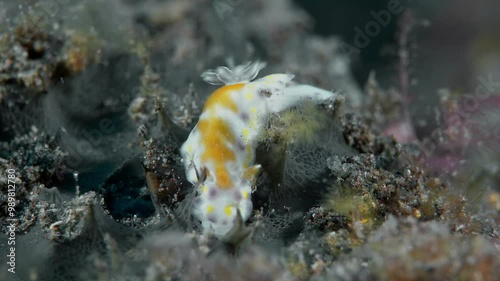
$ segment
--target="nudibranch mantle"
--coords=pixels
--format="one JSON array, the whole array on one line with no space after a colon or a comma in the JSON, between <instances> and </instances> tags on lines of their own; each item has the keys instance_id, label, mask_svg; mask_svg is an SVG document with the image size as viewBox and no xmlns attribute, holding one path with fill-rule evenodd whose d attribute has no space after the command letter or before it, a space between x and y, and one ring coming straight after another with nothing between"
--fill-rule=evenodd
<instances>
[{"instance_id":1,"label":"nudibranch mantle","mask_svg":"<svg viewBox=\"0 0 500 281\"><path fill-rule=\"evenodd\" d=\"M261 62L254 62L231 69L224 67L206 71L201 77L210 84L225 84L209 96L204 106L198 122L181 148L187 179L195 186L197 194L194 204L194 215L200 220L204 230L210 230L219 237L227 234L239 220L246 221L250 216L253 208L251 198L252 186L261 167L254 163L257 145L271 113L275 113L308 99L316 102L326 100L332 97L332 92L305 85L301 85L287 88L287 83L294 79L292 74L274 74L252 81L266 64Z\"/></svg>"}]
</instances>

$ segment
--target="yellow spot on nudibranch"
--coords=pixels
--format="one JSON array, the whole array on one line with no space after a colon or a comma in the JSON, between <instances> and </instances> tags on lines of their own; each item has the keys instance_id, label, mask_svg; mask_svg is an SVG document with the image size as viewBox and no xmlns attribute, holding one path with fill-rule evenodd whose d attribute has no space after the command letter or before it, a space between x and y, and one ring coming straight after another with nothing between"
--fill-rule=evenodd
<instances>
[{"instance_id":1,"label":"yellow spot on nudibranch","mask_svg":"<svg viewBox=\"0 0 500 281\"><path fill-rule=\"evenodd\" d=\"M208 189L206 185L203 185L202 187L202 191L205 193L209 192L208 191Z\"/></svg>"},{"instance_id":2,"label":"yellow spot on nudibranch","mask_svg":"<svg viewBox=\"0 0 500 281\"><path fill-rule=\"evenodd\" d=\"M249 163L245 166L249 166L247 165L252 163L250 163L252 159L252 147L251 145L247 145L246 147L246 151L247 155L246 162Z\"/></svg>"},{"instance_id":3,"label":"yellow spot on nudibranch","mask_svg":"<svg viewBox=\"0 0 500 281\"><path fill-rule=\"evenodd\" d=\"M253 99L254 97L253 93L249 92L248 91L245 95L245 98L249 100Z\"/></svg>"},{"instance_id":4,"label":"yellow spot on nudibranch","mask_svg":"<svg viewBox=\"0 0 500 281\"><path fill-rule=\"evenodd\" d=\"M255 126L256 121L255 123L255 118L251 118L249 122L249 125L251 129L255 129L256 125Z\"/></svg>"},{"instance_id":5,"label":"yellow spot on nudibranch","mask_svg":"<svg viewBox=\"0 0 500 281\"><path fill-rule=\"evenodd\" d=\"M225 206L224 211L227 216L231 216L232 214L232 208L234 208L230 205L226 205L228 206Z\"/></svg>"},{"instance_id":6,"label":"yellow spot on nudibranch","mask_svg":"<svg viewBox=\"0 0 500 281\"><path fill-rule=\"evenodd\" d=\"M207 208L207 213L209 213L209 214L214 212L214 206L213 205L209 205Z\"/></svg>"},{"instance_id":7,"label":"yellow spot on nudibranch","mask_svg":"<svg viewBox=\"0 0 500 281\"><path fill-rule=\"evenodd\" d=\"M189 145L187 149L188 153L190 153L191 154L193 150L193 146L191 145Z\"/></svg>"},{"instance_id":8,"label":"yellow spot on nudibranch","mask_svg":"<svg viewBox=\"0 0 500 281\"><path fill-rule=\"evenodd\" d=\"M244 128L246 129L243 129L242 133L244 138L247 139L248 139L249 133L249 132L248 128Z\"/></svg>"},{"instance_id":9,"label":"yellow spot on nudibranch","mask_svg":"<svg viewBox=\"0 0 500 281\"><path fill-rule=\"evenodd\" d=\"M242 193L244 199L248 199L248 192L244 191L243 194Z\"/></svg>"},{"instance_id":10,"label":"yellow spot on nudibranch","mask_svg":"<svg viewBox=\"0 0 500 281\"><path fill-rule=\"evenodd\" d=\"M251 113L256 113L257 110L256 107L251 107L250 109Z\"/></svg>"}]
</instances>

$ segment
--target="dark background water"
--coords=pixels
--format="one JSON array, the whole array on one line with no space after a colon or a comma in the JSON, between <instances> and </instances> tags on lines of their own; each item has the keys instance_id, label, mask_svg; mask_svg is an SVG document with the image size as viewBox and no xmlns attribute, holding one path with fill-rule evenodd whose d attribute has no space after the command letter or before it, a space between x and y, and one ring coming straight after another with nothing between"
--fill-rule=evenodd
<instances>
[{"instance_id":1,"label":"dark background water","mask_svg":"<svg viewBox=\"0 0 500 281\"><path fill-rule=\"evenodd\" d=\"M340 36L347 44L352 44L356 33L354 29L356 26L363 30L367 23L373 20L373 18L369 11L379 11L387 8L388 1L384 0L370 0L334 1L312 0L295 0L297 4L304 8L315 20L315 24L314 29L316 33L324 36L335 35ZM397 18L401 15L395 15L387 27L382 28L379 35L372 38L369 44L361 50L359 60L353 65L355 76L358 82L365 82L370 70L381 66L387 64L388 58L380 55L381 49L385 46L395 44L395 37L397 28Z\"/></svg>"},{"instance_id":2,"label":"dark background water","mask_svg":"<svg viewBox=\"0 0 500 281\"><path fill-rule=\"evenodd\" d=\"M433 115L434 108L438 101L437 89L448 89L458 94L474 92L479 84L478 77L492 77L493 82L500 78L500 20L498 16L500 9L500 1L485 0L473 1L464 0L424 1L400 0L401 6L412 11L417 19L426 20L430 25L425 28L418 28L410 37L412 47L410 65L411 79L416 80L412 87L412 110L419 120ZM304 0L294 0L297 4L304 8L314 19L315 23L314 29L317 34L324 36L338 35L348 44L353 45L356 34L355 27L365 30L367 23L374 20L371 11L377 12L387 8L389 0L362 0L340 1ZM376 71L379 82L385 87L397 86L397 57L394 55L397 49L396 39L398 28L398 22L403 13L399 13L392 18L386 27L381 28L380 33L370 39L370 43L362 49L357 60L352 61L352 71L358 83L364 85L371 70Z\"/></svg>"}]
</instances>

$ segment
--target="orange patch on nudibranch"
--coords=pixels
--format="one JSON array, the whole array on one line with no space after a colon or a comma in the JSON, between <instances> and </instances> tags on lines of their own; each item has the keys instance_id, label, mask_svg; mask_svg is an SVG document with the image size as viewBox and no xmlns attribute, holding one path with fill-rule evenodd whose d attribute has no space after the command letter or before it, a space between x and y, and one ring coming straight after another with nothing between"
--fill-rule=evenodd
<instances>
[{"instance_id":1,"label":"orange patch on nudibranch","mask_svg":"<svg viewBox=\"0 0 500 281\"><path fill-rule=\"evenodd\" d=\"M216 116L217 105L227 109L238 114L239 110L237 103L232 99L231 94L234 91L239 91L246 85L243 83L224 86L220 88L210 95L205 104L203 111L208 113L206 118L199 120L197 127L200 133L204 148L201 158L201 162L212 162L215 167L214 175L219 188L224 189L228 189L233 188L233 183L230 175L226 167L227 162L236 162L236 152L229 146L235 143L235 136L230 124L222 118Z\"/></svg>"},{"instance_id":2,"label":"orange patch on nudibranch","mask_svg":"<svg viewBox=\"0 0 500 281\"><path fill-rule=\"evenodd\" d=\"M236 161L236 154L228 145L228 143L234 143L235 139L234 135L227 121L220 118L212 118L208 119L203 119L199 121L197 127L200 132L203 143L205 148L201 156L202 162L211 162L215 164L216 168L215 175L218 186L223 189L227 189L232 187L232 183L231 178L228 173L225 166L226 162L232 162Z\"/></svg>"},{"instance_id":3,"label":"orange patch on nudibranch","mask_svg":"<svg viewBox=\"0 0 500 281\"><path fill-rule=\"evenodd\" d=\"M218 89L210 95L206 102L204 106L203 111L210 109L214 109L217 104L228 109L234 112L238 112L239 110L237 104L232 100L230 95L231 91L238 91L246 84L241 83L239 84L228 85Z\"/></svg>"},{"instance_id":4,"label":"orange patch on nudibranch","mask_svg":"<svg viewBox=\"0 0 500 281\"><path fill-rule=\"evenodd\" d=\"M217 167L216 180L219 188L224 189L229 189L233 187L232 182L230 176L225 167Z\"/></svg>"}]
</instances>

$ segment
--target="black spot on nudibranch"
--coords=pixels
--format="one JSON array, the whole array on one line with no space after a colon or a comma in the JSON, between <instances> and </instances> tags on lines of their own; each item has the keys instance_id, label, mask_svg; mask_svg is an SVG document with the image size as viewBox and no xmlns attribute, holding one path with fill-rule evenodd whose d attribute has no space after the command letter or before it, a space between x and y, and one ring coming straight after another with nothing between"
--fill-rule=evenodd
<instances>
[{"instance_id":1,"label":"black spot on nudibranch","mask_svg":"<svg viewBox=\"0 0 500 281\"><path fill-rule=\"evenodd\" d=\"M259 91L259 94L262 96L267 97L271 97L272 93L272 91L268 89L263 90ZM277 92L277 89L276 90Z\"/></svg>"}]
</instances>

